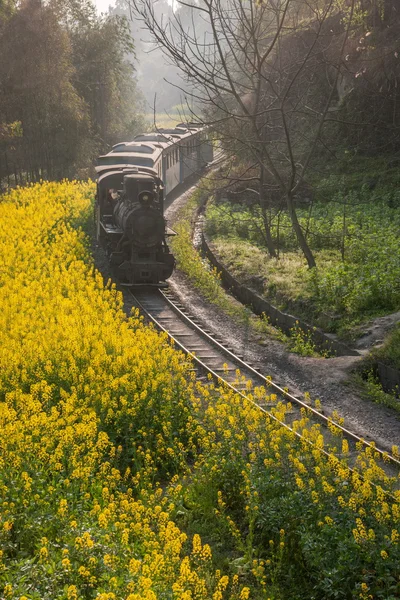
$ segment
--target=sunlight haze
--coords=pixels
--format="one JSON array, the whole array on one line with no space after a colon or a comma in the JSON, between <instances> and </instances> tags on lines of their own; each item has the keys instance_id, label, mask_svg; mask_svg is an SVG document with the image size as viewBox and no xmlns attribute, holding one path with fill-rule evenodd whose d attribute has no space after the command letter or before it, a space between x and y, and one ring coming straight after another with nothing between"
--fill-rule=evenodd
<instances>
[{"instance_id":1,"label":"sunlight haze","mask_svg":"<svg viewBox=\"0 0 400 600\"><path fill-rule=\"evenodd\" d=\"M109 6L114 7L115 5L115 0L95 0L95 4L98 12L103 13L108 11Z\"/></svg>"}]
</instances>

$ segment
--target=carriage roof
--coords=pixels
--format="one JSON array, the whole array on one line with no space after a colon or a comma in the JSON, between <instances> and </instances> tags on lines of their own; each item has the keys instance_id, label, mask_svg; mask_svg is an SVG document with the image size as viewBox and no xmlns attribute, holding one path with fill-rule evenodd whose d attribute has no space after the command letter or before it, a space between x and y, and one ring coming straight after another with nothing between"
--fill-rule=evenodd
<instances>
[{"instance_id":1,"label":"carriage roof","mask_svg":"<svg viewBox=\"0 0 400 600\"><path fill-rule=\"evenodd\" d=\"M132 163L126 162L99 165L94 168L99 178L103 173L112 171L119 172L126 171L130 171L136 168L142 172L150 173L157 177L158 175L157 171L154 167L154 161L148 160L153 164L147 165L140 165Z\"/></svg>"},{"instance_id":2,"label":"carriage roof","mask_svg":"<svg viewBox=\"0 0 400 600\"><path fill-rule=\"evenodd\" d=\"M149 171L139 171L139 168L125 168L109 170L100 174L98 178L98 185L101 187L119 189L123 183L123 179L125 175L134 175L139 181L146 182L154 182L156 183L160 181L157 173Z\"/></svg>"},{"instance_id":3,"label":"carriage roof","mask_svg":"<svg viewBox=\"0 0 400 600\"><path fill-rule=\"evenodd\" d=\"M102 169L102 167L113 165L117 166L124 166L153 167L156 161L160 156L163 150L159 149L157 149L150 155L145 153L133 152L111 152L97 158L98 164L95 169L98 174Z\"/></svg>"}]
</instances>

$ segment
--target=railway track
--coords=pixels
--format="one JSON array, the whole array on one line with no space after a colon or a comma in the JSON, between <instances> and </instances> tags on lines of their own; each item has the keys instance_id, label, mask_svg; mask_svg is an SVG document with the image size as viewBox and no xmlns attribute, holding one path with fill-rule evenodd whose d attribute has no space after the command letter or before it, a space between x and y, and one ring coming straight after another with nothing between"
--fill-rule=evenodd
<instances>
[{"instance_id":1,"label":"railway track","mask_svg":"<svg viewBox=\"0 0 400 600\"><path fill-rule=\"evenodd\" d=\"M303 437L303 433L297 430L296 425L304 414L308 415L310 426L317 423L323 427L324 447L319 449L328 455L338 455L337 447L342 438L347 440L349 445L348 463L350 467L354 468L360 448L369 448L375 459L388 476L398 479L396 488L400 487L400 460L386 451L377 448L375 444L361 438L339 423L334 421L302 399L298 398L266 377L236 354L234 349L226 347L221 339L215 337L208 331L193 317L189 316L184 308L168 289L163 291L155 288L129 288L132 300L148 321L152 322L159 330L166 332L176 347L191 357L200 379L206 380L211 377L217 382L223 383L285 427L290 428L298 437ZM273 408L280 402L286 405L284 421L276 417ZM258 387L257 394L252 393Z\"/></svg>"}]
</instances>

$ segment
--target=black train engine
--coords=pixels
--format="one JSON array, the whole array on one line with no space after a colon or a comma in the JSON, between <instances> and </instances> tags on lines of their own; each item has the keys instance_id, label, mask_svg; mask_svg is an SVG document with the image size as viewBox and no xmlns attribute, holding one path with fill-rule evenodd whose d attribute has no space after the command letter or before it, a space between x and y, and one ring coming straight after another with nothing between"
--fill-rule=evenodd
<instances>
[{"instance_id":1,"label":"black train engine","mask_svg":"<svg viewBox=\"0 0 400 600\"><path fill-rule=\"evenodd\" d=\"M163 189L161 179L150 173L142 173L131 170L109 171L99 176L96 203L97 238L106 249L110 259L110 263L116 267L117 275L120 280L132 284L158 284L164 282L172 273L175 262L166 242L167 229L163 213Z\"/></svg>"}]
</instances>

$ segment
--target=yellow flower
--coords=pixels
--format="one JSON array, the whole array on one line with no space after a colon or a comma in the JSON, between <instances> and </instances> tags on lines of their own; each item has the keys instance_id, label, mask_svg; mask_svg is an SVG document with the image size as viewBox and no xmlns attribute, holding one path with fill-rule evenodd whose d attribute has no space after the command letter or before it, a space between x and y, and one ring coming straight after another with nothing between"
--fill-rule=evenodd
<instances>
[{"instance_id":1,"label":"yellow flower","mask_svg":"<svg viewBox=\"0 0 400 600\"><path fill-rule=\"evenodd\" d=\"M133 575L137 574L139 571L141 567L141 561L136 559L132 558L129 563L129 572Z\"/></svg>"},{"instance_id":2,"label":"yellow flower","mask_svg":"<svg viewBox=\"0 0 400 600\"><path fill-rule=\"evenodd\" d=\"M68 600L77 600L78 596L78 594L77 587L74 585L70 585L67 590L67 596Z\"/></svg>"},{"instance_id":3,"label":"yellow flower","mask_svg":"<svg viewBox=\"0 0 400 600\"><path fill-rule=\"evenodd\" d=\"M6 597L11 595L12 593L12 585L10 584L6 584L4 587L3 592L5 596Z\"/></svg>"},{"instance_id":4,"label":"yellow flower","mask_svg":"<svg viewBox=\"0 0 400 600\"><path fill-rule=\"evenodd\" d=\"M58 514L63 517L67 514L68 510L68 503L66 499L61 499L59 505Z\"/></svg>"},{"instance_id":5,"label":"yellow flower","mask_svg":"<svg viewBox=\"0 0 400 600\"><path fill-rule=\"evenodd\" d=\"M90 577L91 574L90 571L83 565L78 568L78 574L82 577Z\"/></svg>"}]
</instances>

